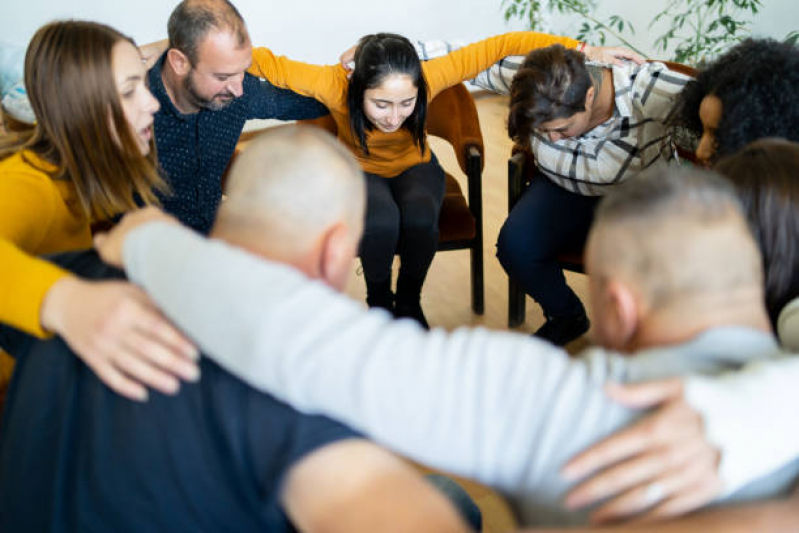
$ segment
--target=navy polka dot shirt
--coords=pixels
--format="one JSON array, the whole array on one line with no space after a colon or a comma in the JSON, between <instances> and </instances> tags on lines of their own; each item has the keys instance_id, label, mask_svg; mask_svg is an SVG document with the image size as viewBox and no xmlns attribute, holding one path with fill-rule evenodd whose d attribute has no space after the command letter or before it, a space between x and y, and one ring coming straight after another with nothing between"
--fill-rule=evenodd
<instances>
[{"instance_id":1,"label":"navy polka dot shirt","mask_svg":"<svg viewBox=\"0 0 799 533\"><path fill-rule=\"evenodd\" d=\"M275 86L247 73L243 81L243 96L234 99L227 107L217 111L203 109L194 114L184 115L177 110L167 94L161 76L161 71L166 54L165 53L148 73L150 90L160 103L160 109L155 116L155 136L159 164L172 189L172 194L161 198L164 209L192 228L206 234L210 231L222 194L220 180L232 156L246 120L254 118L266 119L297 120L319 117L328 113L327 109L315 100Z\"/></svg>"}]
</instances>

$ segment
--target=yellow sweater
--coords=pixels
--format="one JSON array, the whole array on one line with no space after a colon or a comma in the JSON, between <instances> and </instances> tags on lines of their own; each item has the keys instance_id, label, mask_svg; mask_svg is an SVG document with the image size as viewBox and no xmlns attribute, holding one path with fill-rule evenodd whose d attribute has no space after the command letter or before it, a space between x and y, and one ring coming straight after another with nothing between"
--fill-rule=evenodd
<instances>
[{"instance_id":1,"label":"yellow sweater","mask_svg":"<svg viewBox=\"0 0 799 533\"><path fill-rule=\"evenodd\" d=\"M90 221L80 206L72 182L67 180L53 180L48 173L54 171L53 167L28 150L0 160L0 321L35 335L47 336L40 324L40 309L43 298L51 286L68 272L34 256L92 247Z\"/></svg>"},{"instance_id":2,"label":"yellow sweater","mask_svg":"<svg viewBox=\"0 0 799 533\"><path fill-rule=\"evenodd\" d=\"M356 155L365 171L385 177L394 177L410 167L430 160L429 147L422 154L414 143L411 133L404 129L389 133L382 132L377 129L367 132L368 156L361 150L358 140L351 131L346 100L348 81L345 70L340 65L318 66L291 60L283 56L277 57L267 48L255 48L253 52L253 66L248 70L251 74L268 79L273 84L316 99L326 105L337 125L339 139ZM580 43L573 39L532 32L514 32L500 35L467 46L442 57L422 63L423 72L429 89L428 102L446 88L472 78L504 57L511 55L526 55L530 50L560 44L572 48Z\"/></svg>"}]
</instances>

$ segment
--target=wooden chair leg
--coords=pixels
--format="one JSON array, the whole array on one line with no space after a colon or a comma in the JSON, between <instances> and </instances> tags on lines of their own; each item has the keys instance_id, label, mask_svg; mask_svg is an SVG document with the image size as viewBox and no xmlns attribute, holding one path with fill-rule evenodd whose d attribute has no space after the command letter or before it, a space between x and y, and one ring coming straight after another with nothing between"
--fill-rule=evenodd
<instances>
[{"instance_id":1,"label":"wooden chair leg","mask_svg":"<svg viewBox=\"0 0 799 533\"><path fill-rule=\"evenodd\" d=\"M526 294L521 288L518 283L509 277L508 292L508 327L513 328L517 327L525 322L526 310Z\"/></svg>"},{"instance_id":2,"label":"wooden chair leg","mask_svg":"<svg viewBox=\"0 0 799 533\"><path fill-rule=\"evenodd\" d=\"M508 213L510 213L515 205L521 197L524 189L524 154L518 152L508 160ZM508 328L514 328L524 323L526 311L525 302L526 295L517 282L508 276Z\"/></svg>"}]
</instances>

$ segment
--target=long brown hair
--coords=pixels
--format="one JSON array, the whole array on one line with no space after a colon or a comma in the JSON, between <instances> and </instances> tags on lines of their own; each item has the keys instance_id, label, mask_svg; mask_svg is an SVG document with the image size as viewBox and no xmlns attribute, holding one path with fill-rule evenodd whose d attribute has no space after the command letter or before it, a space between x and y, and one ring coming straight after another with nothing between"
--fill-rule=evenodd
<instances>
[{"instance_id":1,"label":"long brown hair","mask_svg":"<svg viewBox=\"0 0 799 533\"><path fill-rule=\"evenodd\" d=\"M25 60L25 85L37 122L33 127L0 140L0 160L27 149L57 168L51 175L53 179L67 179L73 182L82 207L92 219L97 220L138 207L137 200L147 204L157 204L156 191L167 192L168 186L158 173L154 142L147 157L143 157L122 109L113 75L113 47L119 42L132 40L106 25L84 21L59 21L45 25L36 32L28 47Z\"/></svg>"}]
</instances>

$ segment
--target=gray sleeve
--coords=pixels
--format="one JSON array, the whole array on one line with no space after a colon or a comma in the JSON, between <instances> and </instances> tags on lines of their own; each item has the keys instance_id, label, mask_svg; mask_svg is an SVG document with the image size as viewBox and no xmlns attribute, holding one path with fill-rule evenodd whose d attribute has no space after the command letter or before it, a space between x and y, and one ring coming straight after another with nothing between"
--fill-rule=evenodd
<instances>
[{"instance_id":1,"label":"gray sleeve","mask_svg":"<svg viewBox=\"0 0 799 533\"><path fill-rule=\"evenodd\" d=\"M265 390L303 410L336 418L415 460L479 480L497 488L515 487L542 468L552 468L549 459L562 455L564 448L552 440L558 435L569 434L569 416L588 416L578 404L585 400L585 389L600 395L605 371L593 372L590 364L570 360L563 350L525 336L474 329L424 331L412 321L394 321L383 311L368 312L357 303L287 267L263 260L218 242L206 240L180 227L153 223L132 233L125 246L125 264L131 278L146 289L165 313L223 367L255 387ZM560 428L554 433L546 429L555 422Z\"/></svg>"}]
</instances>

